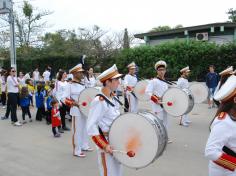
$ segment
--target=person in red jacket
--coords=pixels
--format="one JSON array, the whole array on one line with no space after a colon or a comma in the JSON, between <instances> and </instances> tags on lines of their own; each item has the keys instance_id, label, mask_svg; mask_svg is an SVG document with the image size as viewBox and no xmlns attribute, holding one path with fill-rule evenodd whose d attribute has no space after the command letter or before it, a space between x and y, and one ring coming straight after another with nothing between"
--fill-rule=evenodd
<instances>
[{"instance_id":1,"label":"person in red jacket","mask_svg":"<svg viewBox=\"0 0 236 176\"><path fill-rule=\"evenodd\" d=\"M52 109L51 112L51 118L52 130L54 137L60 137L61 127L61 119L59 109L58 101L55 99L54 98L51 102Z\"/></svg>"}]
</instances>

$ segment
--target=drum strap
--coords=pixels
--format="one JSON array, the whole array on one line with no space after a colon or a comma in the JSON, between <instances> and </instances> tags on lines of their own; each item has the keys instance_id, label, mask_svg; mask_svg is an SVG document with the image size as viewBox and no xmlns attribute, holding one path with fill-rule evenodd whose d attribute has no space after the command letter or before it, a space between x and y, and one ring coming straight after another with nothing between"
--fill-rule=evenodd
<instances>
[{"instance_id":1,"label":"drum strap","mask_svg":"<svg viewBox=\"0 0 236 176\"><path fill-rule=\"evenodd\" d=\"M107 97L101 94L97 94L96 96L100 96L100 97L104 98L104 99L107 103L113 107L115 106Z\"/></svg>"},{"instance_id":2,"label":"drum strap","mask_svg":"<svg viewBox=\"0 0 236 176\"><path fill-rule=\"evenodd\" d=\"M81 85L84 86L84 84L75 80L72 80L73 83L76 83Z\"/></svg>"},{"instance_id":3,"label":"drum strap","mask_svg":"<svg viewBox=\"0 0 236 176\"><path fill-rule=\"evenodd\" d=\"M115 96L113 97L116 102L118 102L122 107L123 105L123 103Z\"/></svg>"},{"instance_id":4,"label":"drum strap","mask_svg":"<svg viewBox=\"0 0 236 176\"><path fill-rule=\"evenodd\" d=\"M175 83L170 81L164 80L158 77L157 78L157 79L170 85L177 84Z\"/></svg>"},{"instance_id":5,"label":"drum strap","mask_svg":"<svg viewBox=\"0 0 236 176\"><path fill-rule=\"evenodd\" d=\"M229 148L225 146L221 149L225 152L225 153L231 156L236 157L236 153Z\"/></svg>"},{"instance_id":6,"label":"drum strap","mask_svg":"<svg viewBox=\"0 0 236 176\"><path fill-rule=\"evenodd\" d=\"M98 126L99 133L104 139L105 140L106 140L105 136L100 127Z\"/></svg>"}]
</instances>

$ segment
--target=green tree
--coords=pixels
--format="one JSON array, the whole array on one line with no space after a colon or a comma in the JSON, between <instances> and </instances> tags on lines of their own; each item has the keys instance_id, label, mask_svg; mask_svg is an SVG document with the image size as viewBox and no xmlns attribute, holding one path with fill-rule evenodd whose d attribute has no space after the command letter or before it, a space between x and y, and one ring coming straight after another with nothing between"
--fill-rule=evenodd
<instances>
[{"instance_id":1,"label":"green tree","mask_svg":"<svg viewBox=\"0 0 236 176\"><path fill-rule=\"evenodd\" d=\"M130 48L129 39L128 31L126 27L124 31L123 44L123 48L126 49Z\"/></svg>"},{"instance_id":2,"label":"green tree","mask_svg":"<svg viewBox=\"0 0 236 176\"><path fill-rule=\"evenodd\" d=\"M228 18L230 21L231 22L236 22L236 9L230 8L226 14L228 14Z\"/></svg>"},{"instance_id":3,"label":"green tree","mask_svg":"<svg viewBox=\"0 0 236 176\"><path fill-rule=\"evenodd\" d=\"M46 16L51 14L53 12L45 11L36 11L32 5L29 2L25 1L24 1L22 12L15 12L16 30L17 30L16 35L18 43L19 46L22 47L29 48L32 46L37 46L41 42L41 38L39 37L43 30L46 26L46 22L41 22L41 19Z\"/></svg>"},{"instance_id":4,"label":"green tree","mask_svg":"<svg viewBox=\"0 0 236 176\"><path fill-rule=\"evenodd\" d=\"M171 27L166 25L167 26L160 26L152 28L153 29L149 32L157 32L166 31L171 29Z\"/></svg>"}]
</instances>

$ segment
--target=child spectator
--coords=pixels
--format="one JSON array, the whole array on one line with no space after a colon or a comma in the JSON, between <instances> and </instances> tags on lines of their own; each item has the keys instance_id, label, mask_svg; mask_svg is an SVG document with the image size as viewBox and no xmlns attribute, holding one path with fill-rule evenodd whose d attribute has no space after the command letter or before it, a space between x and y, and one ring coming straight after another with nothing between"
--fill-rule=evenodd
<instances>
[{"instance_id":1,"label":"child spectator","mask_svg":"<svg viewBox=\"0 0 236 176\"><path fill-rule=\"evenodd\" d=\"M61 121L58 102L56 99L53 99L51 102L52 109L51 114L52 130L54 137L60 137L60 132L59 134L61 127ZM58 130L55 129L57 128Z\"/></svg>"},{"instance_id":2,"label":"child spectator","mask_svg":"<svg viewBox=\"0 0 236 176\"><path fill-rule=\"evenodd\" d=\"M28 89L29 92L31 105L34 106L33 103L33 96L35 92L35 87L34 89L33 81L31 79L27 79L26 82Z\"/></svg>"},{"instance_id":3,"label":"child spectator","mask_svg":"<svg viewBox=\"0 0 236 176\"><path fill-rule=\"evenodd\" d=\"M44 98L44 92L43 85L39 83L37 86L37 91L35 95L36 103L37 110L36 119L38 121L42 121L42 119L45 114Z\"/></svg>"},{"instance_id":4,"label":"child spectator","mask_svg":"<svg viewBox=\"0 0 236 176\"><path fill-rule=\"evenodd\" d=\"M25 115L28 115L29 119L30 119L29 122L32 122L30 110L29 108L30 104L30 96L28 90L28 88L24 86L23 86L20 93L20 105L22 110L22 114L23 124L27 123L26 122L25 117Z\"/></svg>"}]
</instances>

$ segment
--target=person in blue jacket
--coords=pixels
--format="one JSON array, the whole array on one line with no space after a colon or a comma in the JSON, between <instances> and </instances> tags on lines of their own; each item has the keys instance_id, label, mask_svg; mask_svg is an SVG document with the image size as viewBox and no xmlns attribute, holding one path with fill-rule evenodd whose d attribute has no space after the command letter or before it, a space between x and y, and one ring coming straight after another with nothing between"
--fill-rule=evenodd
<instances>
[{"instance_id":1,"label":"person in blue jacket","mask_svg":"<svg viewBox=\"0 0 236 176\"><path fill-rule=\"evenodd\" d=\"M32 120L29 105L30 107L30 97L29 92L27 87L22 87L20 94L20 106L22 110L22 114L23 124L27 123L26 122L25 117L25 115L28 115L29 119L29 122L32 122Z\"/></svg>"}]
</instances>

